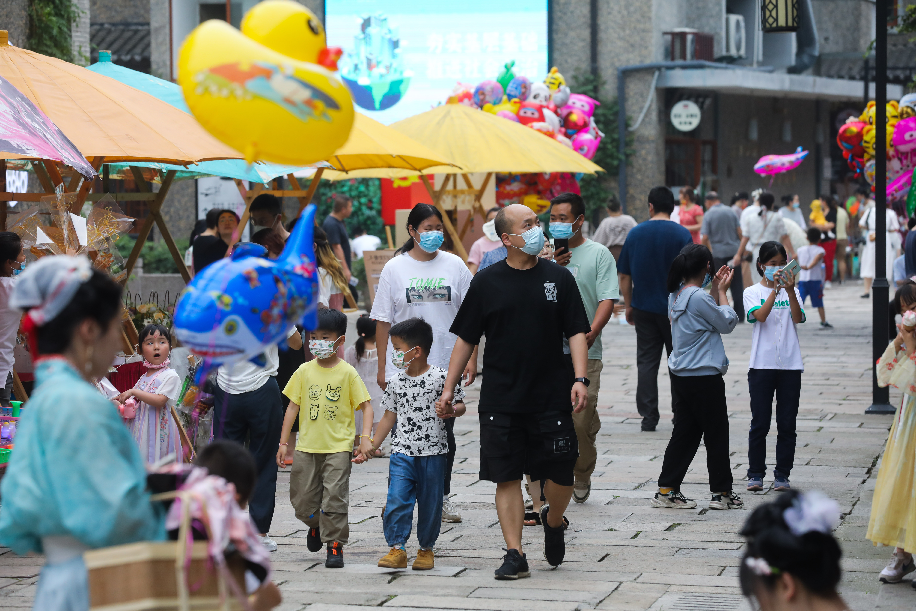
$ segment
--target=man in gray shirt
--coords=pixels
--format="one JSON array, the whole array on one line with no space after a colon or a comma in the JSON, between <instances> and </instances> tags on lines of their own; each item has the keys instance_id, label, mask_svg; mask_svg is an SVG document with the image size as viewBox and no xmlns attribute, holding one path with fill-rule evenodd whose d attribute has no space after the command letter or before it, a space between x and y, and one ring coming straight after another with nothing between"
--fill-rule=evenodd
<instances>
[{"instance_id":1,"label":"man in gray shirt","mask_svg":"<svg viewBox=\"0 0 916 611\"><path fill-rule=\"evenodd\" d=\"M737 252L740 244L741 236L740 225L736 214L728 207L721 204L718 194L711 190L705 195L707 210L704 216L701 229L703 242L712 252L716 271L724 265L729 265ZM739 322L744 322L743 292L744 286L741 267L734 268L734 274L731 286L731 294L734 308L738 316Z\"/></svg>"}]
</instances>

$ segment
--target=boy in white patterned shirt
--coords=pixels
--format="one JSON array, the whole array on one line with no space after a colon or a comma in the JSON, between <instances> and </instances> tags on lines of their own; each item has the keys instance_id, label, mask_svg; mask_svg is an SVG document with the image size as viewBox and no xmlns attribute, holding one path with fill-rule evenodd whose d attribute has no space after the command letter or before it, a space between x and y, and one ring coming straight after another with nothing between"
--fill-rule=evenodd
<instances>
[{"instance_id":1,"label":"boy in white patterned shirt","mask_svg":"<svg viewBox=\"0 0 916 611\"><path fill-rule=\"evenodd\" d=\"M392 550L377 563L382 568L407 568L406 542L410 539L414 503L418 506L418 538L420 547L413 565L413 570L428 570L434 568L433 547L440 533L446 463L448 449L445 419L465 414L464 393L460 386L455 391L455 400L452 406L437 404L448 372L426 363L433 341L433 329L423 319L412 318L392 326L388 334L394 350L392 361L401 371L389 382L381 404L385 413L378 425L373 443L373 451L378 448L397 422L397 429L393 440L389 466L389 487L383 519L385 537Z\"/></svg>"}]
</instances>

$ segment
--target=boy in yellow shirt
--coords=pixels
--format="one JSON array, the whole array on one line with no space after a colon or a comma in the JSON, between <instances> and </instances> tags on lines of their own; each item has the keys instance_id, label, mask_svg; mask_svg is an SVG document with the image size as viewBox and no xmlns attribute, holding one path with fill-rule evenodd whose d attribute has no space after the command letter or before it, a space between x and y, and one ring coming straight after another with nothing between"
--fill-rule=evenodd
<instances>
[{"instance_id":1,"label":"boy in yellow shirt","mask_svg":"<svg viewBox=\"0 0 916 611\"><path fill-rule=\"evenodd\" d=\"M372 449L370 436L373 419L369 393L355 369L337 356L337 350L343 343L347 325L347 317L337 310L321 309L318 313L318 324L309 341L309 349L316 358L298 367L283 392L290 400L284 420L277 457L278 467L283 468L290 432L298 415L300 423L290 478L290 498L297 518L308 526L307 547L311 552L318 552L324 543L327 547L326 568L340 568L344 566L342 548L349 540L348 511L352 445L355 434L355 409L363 409L363 429L357 454L364 460L368 459Z\"/></svg>"}]
</instances>

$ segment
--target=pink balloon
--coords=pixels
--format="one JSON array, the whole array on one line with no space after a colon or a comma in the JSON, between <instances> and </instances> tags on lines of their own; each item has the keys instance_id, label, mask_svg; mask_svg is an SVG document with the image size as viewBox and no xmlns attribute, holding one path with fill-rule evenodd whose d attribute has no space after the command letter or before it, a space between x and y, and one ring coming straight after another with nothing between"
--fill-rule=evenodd
<instances>
[{"instance_id":1,"label":"pink balloon","mask_svg":"<svg viewBox=\"0 0 916 611\"><path fill-rule=\"evenodd\" d=\"M904 172L888 184L886 190L886 196L888 201L906 196L912 185L913 173L911 172Z\"/></svg>"},{"instance_id":2,"label":"pink balloon","mask_svg":"<svg viewBox=\"0 0 916 611\"><path fill-rule=\"evenodd\" d=\"M788 155L768 155L760 158L754 166L754 171L761 175L774 175L780 173L789 171L798 167L803 160L808 155L808 151L803 151L802 147L798 147L795 153Z\"/></svg>"}]
</instances>

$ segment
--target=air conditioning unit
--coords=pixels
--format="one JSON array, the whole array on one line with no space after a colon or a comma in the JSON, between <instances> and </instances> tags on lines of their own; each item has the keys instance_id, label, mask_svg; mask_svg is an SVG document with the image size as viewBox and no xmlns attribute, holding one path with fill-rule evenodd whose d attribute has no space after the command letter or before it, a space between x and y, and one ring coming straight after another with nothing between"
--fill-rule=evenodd
<instances>
[{"instance_id":1,"label":"air conditioning unit","mask_svg":"<svg viewBox=\"0 0 916 611\"><path fill-rule=\"evenodd\" d=\"M743 16L739 14L726 14L726 28L725 55L738 58L746 58L746 36L745 21Z\"/></svg>"}]
</instances>

